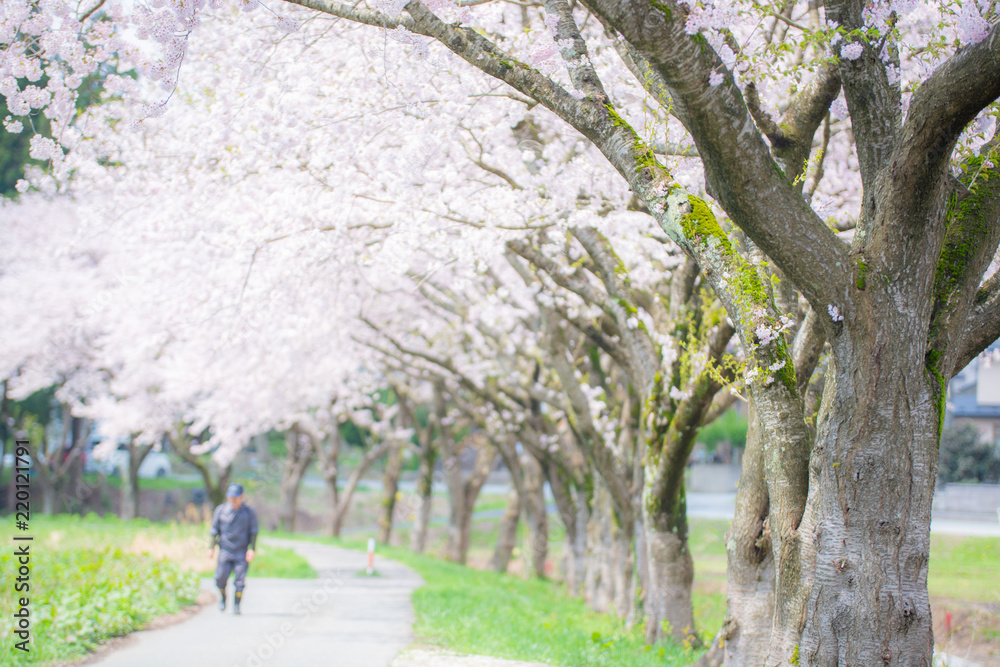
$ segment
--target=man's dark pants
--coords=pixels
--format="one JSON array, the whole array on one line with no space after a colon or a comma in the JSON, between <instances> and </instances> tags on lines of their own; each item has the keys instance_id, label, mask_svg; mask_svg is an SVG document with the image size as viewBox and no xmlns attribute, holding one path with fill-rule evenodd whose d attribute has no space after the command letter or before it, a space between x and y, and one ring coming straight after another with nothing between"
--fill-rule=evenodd
<instances>
[{"instance_id":1,"label":"man's dark pants","mask_svg":"<svg viewBox=\"0 0 1000 667\"><path fill-rule=\"evenodd\" d=\"M231 573L235 573L234 580L234 588L236 592L242 592L245 586L245 581L248 568L248 564L244 554L233 554L223 551L220 554L215 574L215 581L219 589L225 589L228 580Z\"/></svg>"}]
</instances>

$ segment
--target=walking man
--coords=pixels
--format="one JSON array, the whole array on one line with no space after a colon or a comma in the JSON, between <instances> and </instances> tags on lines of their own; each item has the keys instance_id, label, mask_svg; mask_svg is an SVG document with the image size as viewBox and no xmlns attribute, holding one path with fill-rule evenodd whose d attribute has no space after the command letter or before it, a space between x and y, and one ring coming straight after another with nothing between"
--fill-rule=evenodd
<instances>
[{"instance_id":1,"label":"walking man","mask_svg":"<svg viewBox=\"0 0 1000 667\"><path fill-rule=\"evenodd\" d=\"M210 533L211 537L210 558L214 558L218 547L219 555L215 579L221 595L219 610L224 612L226 604L226 588L230 573L234 573L234 614L240 614L240 607L248 566L253 561L255 554L254 549L258 531L258 522L256 514L252 508L243 504L244 492L242 485L235 483L229 485L226 493L227 501L215 509Z\"/></svg>"}]
</instances>

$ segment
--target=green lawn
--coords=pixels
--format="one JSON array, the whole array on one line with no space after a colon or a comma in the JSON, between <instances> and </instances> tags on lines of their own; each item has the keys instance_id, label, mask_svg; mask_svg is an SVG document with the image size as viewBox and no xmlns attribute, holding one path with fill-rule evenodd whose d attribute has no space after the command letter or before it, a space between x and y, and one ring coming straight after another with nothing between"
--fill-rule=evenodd
<instances>
[{"instance_id":1,"label":"green lawn","mask_svg":"<svg viewBox=\"0 0 1000 667\"><path fill-rule=\"evenodd\" d=\"M313 579L318 577L317 573L302 556L291 549L263 544L259 544L255 560L248 569L248 577L269 577L280 578Z\"/></svg>"},{"instance_id":2,"label":"green lawn","mask_svg":"<svg viewBox=\"0 0 1000 667\"><path fill-rule=\"evenodd\" d=\"M1000 603L1000 538L980 537L966 537L946 535L932 535L931 540L931 550L929 564L928 585L931 596L941 598L971 602L985 602Z\"/></svg>"},{"instance_id":3,"label":"green lawn","mask_svg":"<svg viewBox=\"0 0 1000 667\"><path fill-rule=\"evenodd\" d=\"M31 640L29 653L20 652L12 641L17 603L13 594L0 595L0 633L5 639L0 648L0 664L41 664L80 657L106 639L138 629L157 616L175 611L195 600L199 587L197 575L168 562L109 548L99 550L67 548L54 549L33 543L31 550L31 568L28 592ZM13 587L13 574L18 566L12 551L0 554L0 569L3 573L3 590L10 591Z\"/></svg>"}]
</instances>

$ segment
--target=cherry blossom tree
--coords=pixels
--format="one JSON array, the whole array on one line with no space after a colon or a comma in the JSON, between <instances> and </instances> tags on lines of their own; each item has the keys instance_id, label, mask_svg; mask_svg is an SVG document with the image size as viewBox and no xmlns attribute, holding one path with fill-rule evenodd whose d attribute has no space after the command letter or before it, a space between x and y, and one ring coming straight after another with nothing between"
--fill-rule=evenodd
<instances>
[{"instance_id":1,"label":"cherry blossom tree","mask_svg":"<svg viewBox=\"0 0 1000 667\"><path fill-rule=\"evenodd\" d=\"M255 167L235 156L225 164L226 178L247 184L246 203L291 195L274 165L335 165L329 150L373 151L373 166L339 174L348 187L307 166L299 174L325 180L334 216L368 187L381 187L389 198L364 191L367 221L405 216L412 237L451 212L451 198L428 207L413 195L447 182L487 214L460 216L501 222L485 232L506 241L501 203L522 205L507 212L522 229L536 219L537 205L580 217L578 181L519 160L445 140L468 129L480 143L527 119L576 133L591 174L617 172L612 201L645 211L662 231L697 263L743 343L753 429L735 531L729 541L731 577L763 583L755 589L735 585L724 639L730 664L929 664L933 642L926 584L930 513L946 382L1000 334L999 281L987 272L999 242L995 115L1000 86L1000 42L993 3L837 2L762 4L546 0L542 8L419 2L350 5L324 0L294 0L311 11L280 17L259 10L249 21L292 30L290 44L322 27L344 52L364 34L381 37L385 46L354 62L338 87L323 91L321 48L273 62L315 67L295 83L312 82L329 104L366 74L377 61L410 106L458 111L460 122L438 109L415 122L400 152L377 126L384 103L364 99L340 120L360 114L360 143L298 130L275 111L304 98L283 92L244 103L263 112L250 137L288 137L278 150L227 135L246 118L178 126L177 143L196 165L199 139L259 156ZM117 71L140 64L153 82L109 75L108 94L119 96L135 124L171 120L166 99L190 71L182 66L190 43L202 37L203 2L182 2L128 13L120 6L76 10L54 2L4 4L0 89L12 113L7 130L23 131L21 118L37 108L51 118L54 138L32 139L32 158L52 160L49 173L35 172L20 188L52 189L64 177L111 179L123 149L88 140L103 122L76 119L72 93L86 74L117 57ZM237 442L250 425L240 392L230 387L202 403L202 424L212 420L219 441ZM485 173L521 187L480 200L470 195L482 184L447 166L450 148L469 151ZM178 202L222 220L227 213L200 178ZM808 415L804 398L824 340L830 344L819 411ZM243 67L214 71L222 97L266 69ZM246 252L303 229L272 222L266 234L234 244ZM385 242L382 258L401 257L412 245L404 232ZM238 52L249 43L218 27L219 53ZM154 47L128 48L128 24ZM180 195L185 169L179 168L166 189ZM600 205L591 200L581 215L599 218ZM248 228L256 212L247 204L239 212ZM697 154L698 169L686 169L687 159L673 153ZM802 323L793 339L782 318ZM418 88L423 82L440 93L432 99ZM401 166L395 157L409 150L412 160Z\"/></svg>"}]
</instances>

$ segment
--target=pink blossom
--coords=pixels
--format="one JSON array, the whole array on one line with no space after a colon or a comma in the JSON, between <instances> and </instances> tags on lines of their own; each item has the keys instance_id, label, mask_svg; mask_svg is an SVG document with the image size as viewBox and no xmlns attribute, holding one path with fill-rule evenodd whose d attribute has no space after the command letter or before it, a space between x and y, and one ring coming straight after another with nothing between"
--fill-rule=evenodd
<instances>
[{"instance_id":1,"label":"pink blossom","mask_svg":"<svg viewBox=\"0 0 1000 667\"><path fill-rule=\"evenodd\" d=\"M988 33L990 28L989 24L981 15L978 7L975 2L964 2L958 15L958 21L957 25L959 38L961 42L968 45L975 44L982 41Z\"/></svg>"},{"instance_id":2,"label":"pink blossom","mask_svg":"<svg viewBox=\"0 0 1000 667\"><path fill-rule=\"evenodd\" d=\"M853 61L858 59L862 55L864 48L862 44L858 42L853 42L842 47L841 52L841 56L846 59Z\"/></svg>"}]
</instances>

